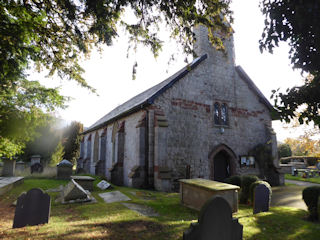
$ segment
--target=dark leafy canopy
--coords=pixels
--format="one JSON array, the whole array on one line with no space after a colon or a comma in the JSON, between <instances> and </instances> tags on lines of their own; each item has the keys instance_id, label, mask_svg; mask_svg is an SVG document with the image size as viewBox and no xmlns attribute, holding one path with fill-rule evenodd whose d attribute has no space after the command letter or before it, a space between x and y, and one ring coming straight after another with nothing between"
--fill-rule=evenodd
<instances>
[{"instance_id":1,"label":"dark leafy canopy","mask_svg":"<svg viewBox=\"0 0 320 240\"><path fill-rule=\"evenodd\" d=\"M230 34L231 30L225 19L232 20L229 5L230 0L179 0L175 1L147 0L50 0L2 0L0 4L0 141L0 156L11 157L21 152L26 142L34 137L36 128L45 118L44 112L51 111L58 107L63 107L66 99L60 95L57 89L46 89L36 81L32 82L26 80L25 71L33 65L40 71L44 68L49 71L49 76L56 74L61 78L76 81L82 86L95 91L86 82L82 75L84 71L79 64L79 57L89 54L91 48L102 44L111 45L113 39L118 36L118 29L121 25L128 34L130 39L129 46L135 48L140 44L148 46L156 57L163 44L159 35L159 23L163 22L171 29L172 37L182 44L186 53L192 53L192 45L194 38L192 31L193 26L200 23L206 25L215 32ZM126 22L124 15L126 9L131 9L136 17L136 22ZM219 47L222 43L218 35L210 34L211 42Z\"/></svg>"},{"instance_id":2,"label":"dark leafy canopy","mask_svg":"<svg viewBox=\"0 0 320 240\"><path fill-rule=\"evenodd\" d=\"M9 83L18 76L22 74L25 67L32 60L39 66L44 66L50 70L49 76L56 73L61 77L76 80L83 86L89 87L81 75L83 71L78 62L79 53L88 53L92 44L99 45L100 43L110 45L117 34L119 25L124 26L130 37L130 41L133 45L141 43L150 48L156 56L161 49L162 45L158 30L161 20L171 28L173 37L177 37L184 46L185 52L192 53L192 27L196 24L202 23L216 31L231 32L230 26L226 25L224 16L230 16L229 4L230 0L186 0L170 1L148 0L112 0L50 0L4 1L0 2L1 32L0 30L1 48L7 50L1 52L1 80ZM123 17L123 13L128 8L132 9L137 18L135 23L127 23ZM211 36L212 41L217 44L221 43L217 36Z\"/></svg>"},{"instance_id":3,"label":"dark leafy canopy","mask_svg":"<svg viewBox=\"0 0 320 240\"><path fill-rule=\"evenodd\" d=\"M289 157L292 156L292 151L289 144L283 143L284 144L279 144L278 147L278 154L279 158L285 157Z\"/></svg>"},{"instance_id":4,"label":"dark leafy canopy","mask_svg":"<svg viewBox=\"0 0 320 240\"><path fill-rule=\"evenodd\" d=\"M73 121L71 124L64 129L63 138L62 145L63 143L64 150L64 154L63 158L68 160L74 164L75 164L80 155L80 144L81 138L80 134L83 130L83 125L79 122Z\"/></svg>"},{"instance_id":5,"label":"dark leafy canopy","mask_svg":"<svg viewBox=\"0 0 320 240\"><path fill-rule=\"evenodd\" d=\"M304 85L300 87L295 87L287 89L286 93L280 93L279 90L273 92L273 96L275 96L275 105L280 114L280 118L288 122L295 116L295 112L302 111L298 118L300 123L313 121L318 125L320 125L319 109L320 105L320 37L320 2L317 0L263 0L261 3L261 9L266 18L264 31L260 43L261 50L267 50L271 52L282 40L288 42L290 48L289 55L293 68L301 69L301 71L309 75L306 79ZM303 110L299 106L306 106Z\"/></svg>"}]
</instances>

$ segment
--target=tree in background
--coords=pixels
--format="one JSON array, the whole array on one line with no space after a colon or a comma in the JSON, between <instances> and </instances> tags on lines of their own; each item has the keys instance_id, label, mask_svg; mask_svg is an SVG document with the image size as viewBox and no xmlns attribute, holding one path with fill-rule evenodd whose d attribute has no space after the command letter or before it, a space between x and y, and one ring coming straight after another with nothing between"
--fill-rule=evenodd
<instances>
[{"instance_id":1,"label":"tree in background","mask_svg":"<svg viewBox=\"0 0 320 240\"><path fill-rule=\"evenodd\" d=\"M283 143L282 143L278 145L278 152L279 158L285 157L289 157L292 156L292 152L289 144Z\"/></svg>"},{"instance_id":2,"label":"tree in background","mask_svg":"<svg viewBox=\"0 0 320 240\"><path fill-rule=\"evenodd\" d=\"M52 155L51 154L50 164L51 166L55 166L60 162L63 160L64 154L64 148L61 142L62 141L59 141Z\"/></svg>"},{"instance_id":3,"label":"tree in background","mask_svg":"<svg viewBox=\"0 0 320 240\"><path fill-rule=\"evenodd\" d=\"M290 122L296 116L295 112L300 112L298 118L300 123L313 121L316 125L320 126L320 116L319 112L320 102L320 53L320 2L317 0L262 0L260 6L265 18L265 26L260 43L261 52L266 50L272 53L273 49L281 42L287 42L290 48L289 55L293 68L298 69L307 75L304 85L297 87L288 88L286 92L282 94L279 90L274 90L272 95L275 99L275 107L279 114L280 119Z\"/></svg>"},{"instance_id":4,"label":"tree in background","mask_svg":"<svg viewBox=\"0 0 320 240\"><path fill-rule=\"evenodd\" d=\"M292 151L292 155L295 156L308 156L319 157L320 155L320 140L312 140L308 134L305 134L295 139L291 138L287 138L284 142L289 145Z\"/></svg>"},{"instance_id":5,"label":"tree in background","mask_svg":"<svg viewBox=\"0 0 320 240\"><path fill-rule=\"evenodd\" d=\"M55 151L59 142L60 142L63 134L63 128L56 126L59 120L53 117L48 117L47 121L43 125L36 127L35 131L37 134L33 139L27 142L25 147L24 152L21 156L22 161L29 161L32 155L41 155L41 159L46 162L50 162L52 155Z\"/></svg>"},{"instance_id":6,"label":"tree in background","mask_svg":"<svg viewBox=\"0 0 320 240\"><path fill-rule=\"evenodd\" d=\"M74 80L82 86L95 91L86 82L83 76L83 70L79 64L80 56L87 56L93 46L111 45L113 40L117 37L119 28L123 28L129 36L128 49L136 50L138 45L147 46L156 57L164 44L159 35L159 22L165 23L171 31L171 37L176 39L183 47L184 53L191 54L194 40L192 29L196 24L202 24L208 27L210 41L218 48L223 49L221 37L232 32L230 25L226 24L226 20L232 21L231 12L229 8L230 0L196 0L173 1L139 0L128 1L120 0L82 0L78 1L70 0L54 0L48 1L28 0L22 1L2 0L0 4L0 133L0 157L4 156L10 158L22 152L25 144L36 136L36 130L46 117L45 113L64 106L67 99L59 94L58 89L46 88L40 85L38 81L27 81L26 70L34 66L39 72L46 68L49 72L49 76L58 75L61 79ZM128 21L124 17L125 11L132 11L136 18ZM213 35L214 32L224 33L219 35Z\"/></svg>"},{"instance_id":7,"label":"tree in background","mask_svg":"<svg viewBox=\"0 0 320 240\"><path fill-rule=\"evenodd\" d=\"M73 121L71 124L64 129L62 144L64 148L64 153L63 158L68 160L74 164L75 164L77 159L79 158L80 152L80 144L81 138L80 134L83 130L83 124L79 122Z\"/></svg>"}]
</instances>

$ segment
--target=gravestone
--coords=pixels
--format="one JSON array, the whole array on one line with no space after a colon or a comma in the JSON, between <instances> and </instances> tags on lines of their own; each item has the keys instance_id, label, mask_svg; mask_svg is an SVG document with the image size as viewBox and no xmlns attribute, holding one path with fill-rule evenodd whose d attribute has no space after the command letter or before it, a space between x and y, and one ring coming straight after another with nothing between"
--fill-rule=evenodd
<instances>
[{"instance_id":1,"label":"gravestone","mask_svg":"<svg viewBox=\"0 0 320 240\"><path fill-rule=\"evenodd\" d=\"M69 180L72 174L72 168L73 166L71 162L65 159L58 163L57 166L57 179L68 180Z\"/></svg>"},{"instance_id":2,"label":"gravestone","mask_svg":"<svg viewBox=\"0 0 320 240\"><path fill-rule=\"evenodd\" d=\"M243 226L239 223L237 219L232 218L232 210L228 202L224 198L217 196L208 200L201 209L197 223L191 223L190 228L184 232L183 236L183 240L242 240Z\"/></svg>"},{"instance_id":3,"label":"gravestone","mask_svg":"<svg viewBox=\"0 0 320 240\"><path fill-rule=\"evenodd\" d=\"M316 167L319 171L320 169L320 163L319 161L316 165Z\"/></svg>"},{"instance_id":4,"label":"gravestone","mask_svg":"<svg viewBox=\"0 0 320 240\"><path fill-rule=\"evenodd\" d=\"M260 184L256 186L254 191L253 212L255 214L261 212L265 212L269 211L269 209L271 198L271 193L269 188L263 184Z\"/></svg>"},{"instance_id":5,"label":"gravestone","mask_svg":"<svg viewBox=\"0 0 320 240\"><path fill-rule=\"evenodd\" d=\"M15 169L16 161L14 160L7 159L3 159L3 165L2 172L2 176L9 177L13 177L15 174Z\"/></svg>"},{"instance_id":6,"label":"gravestone","mask_svg":"<svg viewBox=\"0 0 320 240\"><path fill-rule=\"evenodd\" d=\"M111 188L111 184L104 180L100 181L97 185L97 187L101 189L101 190L105 190L109 188Z\"/></svg>"},{"instance_id":7,"label":"gravestone","mask_svg":"<svg viewBox=\"0 0 320 240\"><path fill-rule=\"evenodd\" d=\"M50 215L50 196L42 191L42 189L34 188L25 193L19 196L16 207L13 225L13 228L18 228L23 227L28 225L32 226L42 224L48 223Z\"/></svg>"},{"instance_id":8,"label":"gravestone","mask_svg":"<svg viewBox=\"0 0 320 240\"><path fill-rule=\"evenodd\" d=\"M71 176L71 180L72 179L77 183L84 189L89 191L93 191L93 183L95 179L93 177L87 176Z\"/></svg>"},{"instance_id":9,"label":"gravestone","mask_svg":"<svg viewBox=\"0 0 320 240\"><path fill-rule=\"evenodd\" d=\"M39 155L32 155L30 160L30 164L31 166L37 163L41 163L41 156Z\"/></svg>"},{"instance_id":10,"label":"gravestone","mask_svg":"<svg viewBox=\"0 0 320 240\"><path fill-rule=\"evenodd\" d=\"M20 160L21 161L16 162L16 171L21 173L22 172L25 170L25 163L24 162Z\"/></svg>"},{"instance_id":11,"label":"gravestone","mask_svg":"<svg viewBox=\"0 0 320 240\"><path fill-rule=\"evenodd\" d=\"M63 190L62 193L64 202L65 201L67 201L81 199L87 199L88 197L88 195L86 191L77 183L72 179L71 180Z\"/></svg>"},{"instance_id":12,"label":"gravestone","mask_svg":"<svg viewBox=\"0 0 320 240\"><path fill-rule=\"evenodd\" d=\"M33 163L35 164L31 165L30 170L31 168L31 173L42 173L43 171L43 167L41 163Z\"/></svg>"}]
</instances>

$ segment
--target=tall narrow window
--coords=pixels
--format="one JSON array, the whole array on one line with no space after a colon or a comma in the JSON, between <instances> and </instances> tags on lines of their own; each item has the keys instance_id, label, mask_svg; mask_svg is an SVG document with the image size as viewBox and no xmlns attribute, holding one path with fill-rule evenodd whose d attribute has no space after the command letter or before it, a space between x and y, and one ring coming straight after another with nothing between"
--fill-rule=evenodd
<instances>
[{"instance_id":1,"label":"tall narrow window","mask_svg":"<svg viewBox=\"0 0 320 240\"><path fill-rule=\"evenodd\" d=\"M221 107L221 125L228 125L228 108L226 104L222 104Z\"/></svg>"},{"instance_id":2,"label":"tall narrow window","mask_svg":"<svg viewBox=\"0 0 320 240\"><path fill-rule=\"evenodd\" d=\"M86 158L89 158L90 160L91 156L91 133L87 140L87 151Z\"/></svg>"},{"instance_id":3,"label":"tall narrow window","mask_svg":"<svg viewBox=\"0 0 320 240\"><path fill-rule=\"evenodd\" d=\"M218 125L220 124L220 104L216 102L214 105L214 123Z\"/></svg>"}]
</instances>

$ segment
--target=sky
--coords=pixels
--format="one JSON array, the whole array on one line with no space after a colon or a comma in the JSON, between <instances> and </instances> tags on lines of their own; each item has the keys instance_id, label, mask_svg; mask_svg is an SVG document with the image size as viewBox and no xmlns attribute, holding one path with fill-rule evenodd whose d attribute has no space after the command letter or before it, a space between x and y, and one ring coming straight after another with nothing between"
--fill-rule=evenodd
<instances>
[{"instance_id":1,"label":"sky","mask_svg":"<svg viewBox=\"0 0 320 240\"><path fill-rule=\"evenodd\" d=\"M162 81L177 71L185 65L184 56L180 54L168 67L168 61L172 53L179 48L174 41L170 42L168 38L162 52L156 60L149 50L144 48L139 48L137 53L131 53L127 59L127 37L120 33L118 38L111 47L104 47L102 53L94 49L89 59L81 61L81 65L86 70L84 76L90 86L97 90L97 94L91 93L86 89L82 88L73 82L63 81L56 79L45 79L43 74L31 73L31 79L40 79L40 82L49 87L54 87L61 86L61 93L72 98L67 109L56 112L57 116L70 121L74 120L82 122L84 126L88 127L116 107L132 97L145 90ZM279 48L276 48L273 54L265 53L261 54L259 48L259 40L261 36L264 24L264 19L258 7L259 1L255 0L250 0L242 1L234 0L231 7L234 12L234 24L233 22L236 64L241 65L265 96L273 103L270 99L271 91L280 87L284 90L289 87L302 84L302 79L300 72L292 70L288 56L289 47L285 44L281 44ZM296 130L284 129L281 123L277 122L273 122L273 126L277 134L279 141L283 141L287 137L297 137L301 132ZM136 60L138 64L137 75L135 80L132 79L132 66ZM167 36L166 30L163 30L163 36Z\"/></svg>"}]
</instances>

